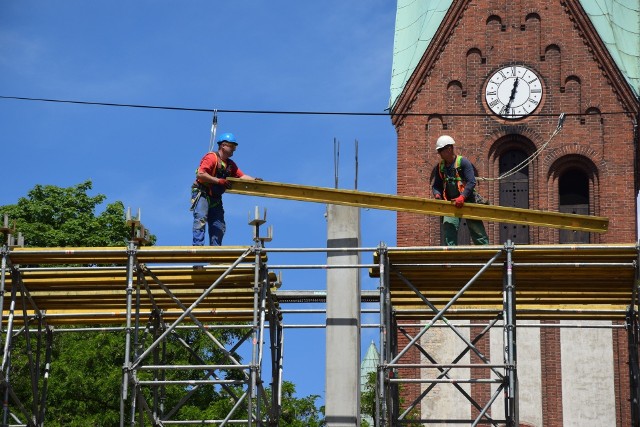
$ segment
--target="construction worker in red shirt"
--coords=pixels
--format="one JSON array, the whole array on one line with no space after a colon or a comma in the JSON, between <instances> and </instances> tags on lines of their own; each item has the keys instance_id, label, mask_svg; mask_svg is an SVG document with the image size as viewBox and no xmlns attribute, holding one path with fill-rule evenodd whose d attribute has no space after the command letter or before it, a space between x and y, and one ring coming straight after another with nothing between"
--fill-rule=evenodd
<instances>
[{"instance_id":1,"label":"construction worker in red shirt","mask_svg":"<svg viewBox=\"0 0 640 427\"><path fill-rule=\"evenodd\" d=\"M454 146L455 142L450 135L441 135L436 142L436 149L441 158L436 171L432 189L435 198L451 201L458 208L462 208L465 203L477 203L475 190L476 182L473 165L467 158L455 154ZM460 217L443 217L444 240L447 246L455 246L458 242L458 232L460 224ZM466 219L472 242L477 245L489 245L489 240L483 222L479 220Z\"/></svg>"},{"instance_id":2,"label":"construction worker in red shirt","mask_svg":"<svg viewBox=\"0 0 640 427\"><path fill-rule=\"evenodd\" d=\"M192 200L191 209L193 213L193 246L203 246L205 239L205 229L208 225L209 242L211 246L220 246L226 230L222 200L222 194L231 187L231 182L226 179L230 177L248 180L262 180L243 173L231 158L238 146L235 136L231 133L224 133L217 139L218 150L210 152L204 155L196 172L196 180L192 186Z\"/></svg>"}]
</instances>

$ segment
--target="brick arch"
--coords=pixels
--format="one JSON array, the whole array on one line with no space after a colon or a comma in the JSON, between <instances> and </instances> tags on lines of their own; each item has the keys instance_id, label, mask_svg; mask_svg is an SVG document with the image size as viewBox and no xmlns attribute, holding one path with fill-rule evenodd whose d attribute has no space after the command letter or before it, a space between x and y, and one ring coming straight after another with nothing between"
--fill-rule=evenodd
<instances>
[{"instance_id":1,"label":"brick arch","mask_svg":"<svg viewBox=\"0 0 640 427\"><path fill-rule=\"evenodd\" d=\"M461 91L463 90L463 86L461 82L458 80L453 80L447 83L447 91L453 90L453 91L457 90Z\"/></svg>"},{"instance_id":2,"label":"brick arch","mask_svg":"<svg viewBox=\"0 0 640 427\"><path fill-rule=\"evenodd\" d=\"M565 78L564 83L566 85L572 82L575 83L579 85L582 83L580 78L578 76L574 75L570 75Z\"/></svg>"},{"instance_id":3,"label":"brick arch","mask_svg":"<svg viewBox=\"0 0 640 427\"><path fill-rule=\"evenodd\" d=\"M591 215L599 215L600 209L600 175L605 172L592 160L594 153L588 156L583 153L569 153L558 157L551 163L547 172L547 180L546 184L548 189L547 196L550 210L559 211L559 180L561 176L571 170L579 170L586 174L588 180L589 192L589 211ZM597 233L591 233L591 243L599 243L602 237ZM559 239L559 230L553 230L555 240Z\"/></svg>"},{"instance_id":4,"label":"brick arch","mask_svg":"<svg viewBox=\"0 0 640 427\"><path fill-rule=\"evenodd\" d=\"M546 168L547 178L551 178L555 172L555 168L561 165L560 159L565 158L583 158L589 161L593 166L593 170L598 172L598 175L606 174L608 170L607 164L600 153L596 152L593 148L575 144L573 145L565 145L558 149L548 152L542 162L542 167Z\"/></svg>"},{"instance_id":5,"label":"brick arch","mask_svg":"<svg viewBox=\"0 0 640 427\"><path fill-rule=\"evenodd\" d=\"M506 31L506 25L502 22L502 18L496 14L492 14L487 17L485 24L486 25L484 33L484 44L485 48L484 51L490 53L499 37L500 33Z\"/></svg>"},{"instance_id":6,"label":"brick arch","mask_svg":"<svg viewBox=\"0 0 640 427\"><path fill-rule=\"evenodd\" d=\"M478 191L484 196L493 204L497 205L499 203L500 191L500 181L497 179L500 172L500 156L510 150L517 149L524 151L527 156L535 152L536 147L533 141L541 140L540 136L533 131L511 126L506 126L501 128L497 131L487 136L483 144L486 149L484 157L486 160L479 172L478 187ZM497 223L489 223L485 225L489 234L491 241L498 241L500 234L500 225ZM530 165L529 168L530 191L533 191L532 181L534 168Z\"/></svg>"},{"instance_id":7,"label":"brick arch","mask_svg":"<svg viewBox=\"0 0 640 427\"><path fill-rule=\"evenodd\" d=\"M561 90L567 94L565 98L567 103L573 105L567 105L567 107L575 109L574 111L578 112L582 111L582 81L578 76L574 75L568 75L565 79L562 85Z\"/></svg>"},{"instance_id":8,"label":"brick arch","mask_svg":"<svg viewBox=\"0 0 640 427\"><path fill-rule=\"evenodd\" d=\"M487 26L496 25L501 26L502 24L502 18L499 16L495 14L493 14L487 17L486 24Z\"/></svg>"},{"instance_id":9,"label":"brick arch","mask_svg":"<svg viewBox=\"0 0 640 427\"><path fill-rule=\"evenodd\" d=\"M556 44L550 44L545 47L543 56L541 58L545 63L545 67L542 71L544 75L548 76L548 86L551 88L559 88L562 92L563 86L561 81L562 71L562 52L560 46Z\"/></svg>"},{"instance_id":10,"label":"brick arch","mask_svg":"<svg viewBox=\"0 0 640 427\"><path fill-rule=\"evenodd\" d=\"M590 178L596 181L599 181L600 172L596 164L589 157L582 154L574 153L576 154L569 154L559 157L551 164L547 174L547 179L557 179L568 170L573 169L579 169L586 173Z\"/></svg>"},{"instance_id":11,"label":"brick arch","mask_svg":"<svg viewBox=\"0 0 640 427\"><path fill-rule=\"evenodd\" d=\"M489 152L489 157L490 161L495 161L505 152L514 149L519 149L530 154L534 152L536 148L531 139L524 135L519 133L512 133L510 134L505 134L496 139L491 145Z\"/></svg>"},{"instance_id":12,"label":"brick arch","mask_svg":"<svg viewBox=\"0 0 640 427\"><path fill-rule=\"evenodd\" d=\"M468 58L471 57L475 56L480 59L482 58L482 53L480 49L476 47L472 47L474 48L470 48L467 52L466 55Z\"/></svg>"},{"instance_id":13,"label":"brick arch","mask_svg":"<svg viewBox=\"0 0 640 427\"><path fill-rule=\"evenodd\" d=\"M467 96L467 92L475 93L482 84L483 77L483 73L481 69L482 65L486 63L486 58L483 58L481 50L476 47L474 47L467 50L465 58L465 75L464 79L466 84L462 93L463 96Z\"/></svg>"},{"instance_id":14,"label":"brick arch","mask_svg":"<svg viewBox=\"0 0 640 427\"><path fill-rule=\"evenodd\" d=\"M525 22L530 23L528 22L539 21L537 22L541 21L541 18L539 14L535 12L530 12L532 13L528 13L525 18Z\"/></svg>"},{"instance_id":15,"label":"brick arch","mask_svg":"<svg viewBox=\"0 0 640 427\"><path fill-rule=\"evenodd\" d=\"M446 113L451 114L455 113L459 105L461 105L462 99L466 94L463 88L463 84L458 80L452 80L447 83L446 98Z\"/></svg>"},{"instance_id":16,"label":"brick arch","mask_svg":"<svg viewBox=\"0 0 640 427\"><path fill-rule=\"evenodd\" d=\"M580 124L584 125L588 122L592 124L601 125L603 124L604 119L600 109L596 107L592 106L587 108L583 111L586 115L580 116ZM601 133L605 130L600 126L600 131ZM602 140L602 134L601 137Z\"/></svg>"},{"instance_id":17,"label":"brick arch","mask_svg":"<svg viewBox=\"0 0 640 427\"><path fill-rule=\"evenodd\" d=\"M501 154L516 147L521 149L529 155L533 153L536 149L535 141L543 141L543 137L536 131L530 127L520 126L502 126L487 136L483 144L487 149L485 159L487 159L486 167L480 172L484 177L495 178L499 175L499 159ZM488 181L487 188L491 188L491 193L497 194L497 180ZM495 186L491 183L496 183Z\"/></svg>"},{"instance_id":18,"label":"brick arch","mask_svg":"<svg viewBox=\"0 0 640 427\"><path fill-rule=\"evenodd\" d=\"M547 45L544 51L546 55L550 53L557 53L558 55L561 53L561 49L559 45L555 44L550 44L548 45Z\"/></svg>"},{"instance_id":19,"label":"brick arch","mask_svg":"<svg viewBox=\"0 0 640 427\"><path fill-rule=\"evenodd\" d=\"M498 178L500 165L500 157L505 153L512 150L521 150L528 156L534 153L537 148L530 138L521 134L505 134L493 142L489 150L488 163L488 167L491 180L487 186L490 190L491 194L497 197L499 190L499 182ZM531 182L535 168L534 164L529 167L529 178Z\"/></svg>"},{"instance_id":20,"label":"brick arch","mask_svg":"<svg viewBox=\"0 0 640 427\"><path fill-rule=\"evenodd\" d=\"M543 61L544 55L542 40L542 29L541 18L539 14L535 12L532 12L527 14L524 21L524 25L521 25L521 30L530 33L527 37L535 41L535 48L537 51L539 56Z\"/></svg>"}]
</instances>

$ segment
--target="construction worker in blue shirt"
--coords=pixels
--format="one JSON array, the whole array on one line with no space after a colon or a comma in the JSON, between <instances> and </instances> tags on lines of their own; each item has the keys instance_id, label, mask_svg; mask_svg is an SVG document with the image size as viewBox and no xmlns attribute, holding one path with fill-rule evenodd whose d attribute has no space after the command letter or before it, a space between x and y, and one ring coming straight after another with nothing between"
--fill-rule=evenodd
<instances>
[{"instance_id":1,"label":"construction worker in blue shirt","mask_svg":"<svg viewBox=\"0 0 640 427\"><path fill-rule=\"evenodd\" d=\"M451 201L458 208L462 208L465 203L476 203L476 194L475 190L476 182L473 165L467 158L455 154L454 146L455 142L450 135L441 135L436 142L436 149L441 158L436 171L432 189L435 198ZM458 232L460 224L460 217L443 217L444 240L447 246L454 246L458 244ZM483 222L479 220L466 219L472 242L477 245L489 245L489 240Z\"/></svg>"}]
</instances>

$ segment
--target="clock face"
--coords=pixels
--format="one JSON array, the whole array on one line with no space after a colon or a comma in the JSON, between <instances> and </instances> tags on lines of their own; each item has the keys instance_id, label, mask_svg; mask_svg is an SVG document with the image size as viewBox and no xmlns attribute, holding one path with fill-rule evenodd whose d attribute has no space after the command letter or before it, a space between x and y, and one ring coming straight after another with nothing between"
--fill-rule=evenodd
<instances>
[{"instance_id":1,"label":"clock face","mask_svg":"<svg viewBox=\"0 0 640 427\"><path fill-rule=\"evenodd\" d=\"M505 119L518 119L527 116L536 110L541 101L543 92L543 86L540 77L532 70L524 66L515 65L501 68L492 74L487 82L485 90L485 99L488 107L496 114Z\"/></svg>"}]
</instances>

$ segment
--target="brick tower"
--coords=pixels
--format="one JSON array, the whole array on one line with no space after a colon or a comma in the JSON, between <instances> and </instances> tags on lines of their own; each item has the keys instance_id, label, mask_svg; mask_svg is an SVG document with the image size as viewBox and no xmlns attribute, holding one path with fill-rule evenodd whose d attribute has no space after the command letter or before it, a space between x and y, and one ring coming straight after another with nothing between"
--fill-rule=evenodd
<instances>
[{"instance_id":1,"label":"brick tower","mask_svg":"<svg viewBox=\"0 0 640 427\"><path fill-rule=\"evenodd\" d=\"M640 6L636 2L625 12L615 0L452 0L421 2L399 0L390 108L398 137L397 190L399 195L432 198L431 185L439 158L434 146L437 138L445 133L455 139L457 153L469 158L477 169L478 191L495 205L609 217L609 232L601 234L509 224L485 223L492 245L510 240L516 244L625 243L637 241L636 196L640 187L638 133L640 75L638 71L640 36L637 31ZM539 400L521 421L527 426L600 425L629 425L627 353L624 330L611 329L593 339L606 344L612 375L600 396L578 396L586 412L600 404L599 397L610 396L603 415L572 416L573 393L565 387L568 375L563 369L573 358L562 350L571 337L560 328L540 328L533 339L539 352ZM442 244L441 218L399 212L397 218L397 242L399 246L432 246ZM629 51L610 32L624 33L636 43ZM419 394L417 386L407 386L404 391L408 401ZM420 362L419 353L411 351L405 361ZM470 389L475 396L489 391L481 386ZM478 344L489 354L491 346L488 342ZM614 8L608 15L601 10L602 5ZM470 242L462 228L461 244ZM558 131L559 116L565 114L562 128ZM516 171L499 180L506 171ZM594 361L600 356L585 354ZM586 336L576 336L570 339L583 340Z\"/></svg>"}]
</instances>

